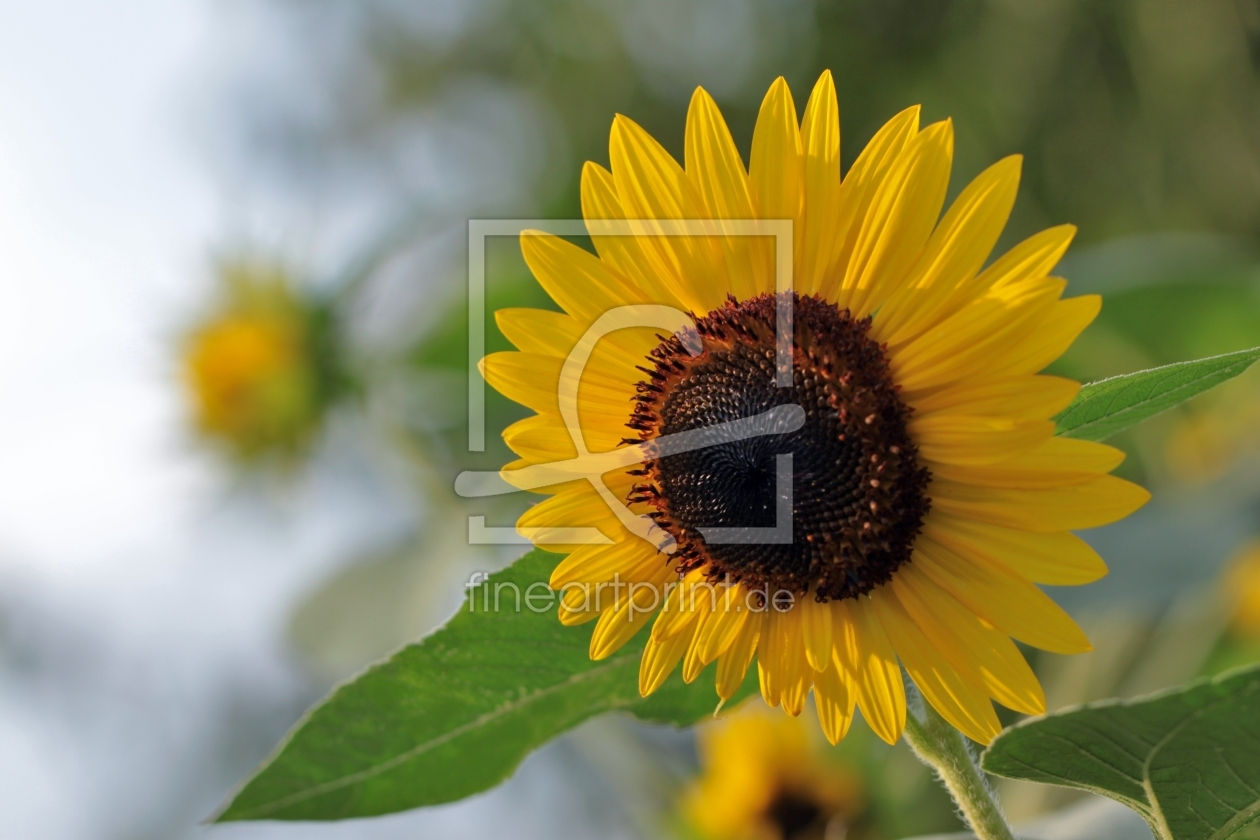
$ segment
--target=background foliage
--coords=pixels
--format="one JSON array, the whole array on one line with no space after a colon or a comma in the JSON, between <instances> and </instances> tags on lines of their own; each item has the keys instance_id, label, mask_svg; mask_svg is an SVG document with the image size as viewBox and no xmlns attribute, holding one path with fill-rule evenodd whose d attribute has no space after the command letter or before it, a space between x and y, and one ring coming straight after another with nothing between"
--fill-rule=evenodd
<instances>
[{"instance_id":1,"label":"background foliage","mask_svg":"<svg viewBox=\"0 0 1260 840\"><path fill-rule=\"evenodd\" d=\"M469 546L466 516L510 524L526 498L473 506L449 492L460 469L498 466L508 455L493 433L521 412L490 391L487 453L466 452L464 266L469 217L575 216L581 161L604 161L613 113L627 113L680 154L686 101L697 84L713 92L746 153L757 104L772 78L785 74L800 101L823 67L833 70L841 103L846 164L888 115L921 101L926 119L954 118L958 157L951 192L1002 154L1025 155L1022 192L1002 247L1048 224L1077 223L1079 238L1060 268L1074 292L1104 292L1104 313L1056 370L1088 380L1260 346L1260 4L1250 0L378 0L94 6L58 0L0 11L0 240L6 257L4 458L8 501L0 508L0 743L14 770L0 798L0 834L37 838L202 837L200 823L269 752L305 709L343 680L423 637L457 611L471 573L500 569L526 548ZM1081 657L1035 659L1052 710L1109 697L1131 697L1260 660L1260 575L1246 548L1260 527L1260 376L1256 369L1110 439L1130 454L1121 470L1155 490L1155 501L1131 520L1087 535L1113 569L1098 585L1051 593L1087 626L1097 650ZM614 715L592 718L532 757L502 787L458 805L316 829L322 837L553 835L653 837L689 831L677 798L705 770L690 733ZM298 460L272 472L225 457L187 419L179 337L210 316L219 267L241 256L281 268L316 318L337 384L300 412ZM824 754L864 780L850 838L896 838L957 828L951 804L904 748L887 748L859 723L840 748ZM490 247L489 306L549 305L525 272L515 242ZM1003 804L1018 820L1081 804L1078 790L1001 779ZM174 79L172 54L212 56L192 81ZM213 830L271 840L287 828L253 822ZM173 244L178 216L196 218L197 241ZM161 108L133 94L141 79L161 93ZM507 773L516 754L504 749L493 773ZM576 661L586 633L568 637ZM489 350L504 347L490 324Z\"/></svg>"},{"instance_id":2,"label":"background foliage","mask_svg":"<svg viewBox=\"0 0 1260 840\"><path fill-rule=\"evenodd\" d=\"M307 46L320 107L287 108L275 99L251 113L244 147L290 192L312 196L321 207L352 195L369 231L411 222L416 233L389 250L360 334L366 346L407 345L400 433L425 473L423 495L454 523L429 520L418 538L450 543L442 534L472 511L445 490L459 469L496 466L509 456L497 440L480 456L464 451L462 416L432 417L434 387L459 387L465 364L460 220L468 216L575 217L581 161L606 161L607 130L614 113L629 114L681 158L683 117L693 86L703 85L717 98L745 155L760 97L773 76L785 75L800 98L823 67L834 72L841 105L845 164L889 115L922 101L925 121L952 117L958 137L952 193L999 156L1024 154L1021 195L1000 249L1045 226L1073 221L1081 232L1062 268L1072 291L1105 293L1104 314L1055 370L1087 381L1260 345L1260 288L1255 237L1260 207L1260 5L1217 0L1194 5L1144 0L885 2L813 3L795 0L690 3L502 0L443 10L381 0L348 13L332 5L279 5L295 39ZM1255 524L1260 483L1252 479L1260 411L1260 378L1254 372L1115 438L1130 454L1124 473L1157 489L1151 512L1096 537L1115 573L1091 591L1055 593L1080 610L1100 650L1073 663L1042 655L1037 663L1054 705L1171 685L1193 675L1234 642L1225 629L1228 598L1212 587L1220 564ZM489 306L551 306L524 270L513 243L503 242L489 251ZM1069 802L1064 793L1010 783L1003 790L1016 816L1030 816ZM380 601L346 607L339 594L371 577L369 564L332 579L317 596L322 607L379 615ZM313 662L346 640L307 618L298 641ZM400 631L343 655L340 673L415 636ZM502 428L522 411L490 391L488 429ZM421 550L410 561L379 564L381 592L427 558ZM948 810L930 811L923 829L950 827ZM867 828L889 837L903 831L886 818ZM509 522L523 500L510 500L494 516ZM1191 381L1160 376L1148 394ZM881 766L895 755L870 744ZM506 346L490 325L489 350ZM1109 436L1105 422L1082 434ZM431 612L399 628L433 622Z\"/></svg>"}]
</instances>

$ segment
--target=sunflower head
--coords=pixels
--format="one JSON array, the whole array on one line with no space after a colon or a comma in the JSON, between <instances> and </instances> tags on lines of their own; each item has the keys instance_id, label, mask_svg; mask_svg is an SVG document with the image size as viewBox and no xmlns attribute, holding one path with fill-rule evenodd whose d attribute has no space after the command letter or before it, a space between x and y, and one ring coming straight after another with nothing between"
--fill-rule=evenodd
<instances>
[{"instance_id":1,"label":"sunflower head","mask_svg":"<svg viewBox=\"0 0 1260 840\"><path fill-rule=\"evenodd\" d=\"M871 319L854 320L848 312L815 296L792 296L795 332L791 385L781 388L769 373L774 365L776 298L768 293L740 302L731 297L723 308L695 320L703 351L693 357L678 337L669 337L653 350L654 369L643 383L630 424L650 446L654 440L760 414L776 406L801 406L806 420L796 431L737 440L651 460L643 471L650 481L637 487L630 501L651 504L653 518L678 541L676 570L682 575L696 568L715 582L734 581L764 593L788 592L825 601L862 596L887 580L908 557L929 505L925 493L929 477L907 432L908 407L900 400L882 350L868 335ZM778 456L793 458L793 492L791 542L709 542L704 537L705 528L773 527L777 518Z\"/></svg>"},{"instance_id":2,"label":"sunflower head","mask_svg":"<svg viewBox=\"0 0 1260 840\"><path fill-rule=\"evenodd\" d=\"M943 213L954 142L949 120L920 128L918 107L894 115L846 170L841 167L838 107L830 73L822 74L800 119L785 81L775 81L762 103L746 165L713 100L701 89L692 98L681 165L628 117L612 122L608 168L589 162L582 173L582 207L595 252L535 230L522 237L523 256L562 311L502 310L497 323L518 350L484 359L484 376L497 390L538 412L504 431L505 442L521 457L503 475L518 483L531 467L548 497L521 516L517 528L544 548L567 554L552 575L566 625L594 621L590 655L605 658L651 622L640 673L640 692L650 694L678 667L689 682L713 662L717 695L732 698L755 660L764 701L796 716L812 691L823 730L833 743L844 735L857 708L880 737L895 742L906 720L903 668L928 703L974 740L987 742L1000 728L991 700L1028 714L1044 710L1042 689L1012 639L1063 654L1090 649L1083 632L1036 584L1085 584L1106 573L1101 559L1071 531L1113 522L1147 501L1146 491L1109 475L1123 454L1102 444L1054 437L1054 417L1076 397L1078 383L1041 373L1097 315L1097 296L1063 298L1066 283L1050 274L1075 233L1071 225L1051 228L990 259L1017 194L1021 159L1010 156L980 173Z\"/></svg>"},{"instance_id":3,"label":"sunflower head","mask_svg":"<svg viewBox=\"0 0 1260 840\"><path fill-rule=\"evenodd\" d=\"M206 438L226 447L234 456L247 461L270 455L290 458L305 449L322 422L323 413L334 390L335 377L330 373L328 346L328 316L323 307L298 297L287 274L276 266L239 262L226 265L221 271L221 299L214 311L186 335L183 354L183 377L188 390L195 427Z\"/></svg>"},{"instance_id":4,"label":"sunflower head","mask_svg":"<svg viewBox=\"0 0 1260 840\"><path fill-rule=\"evenodd\" d=\"M846 828L863 808L863 790L860 778L849 768L822 751L813 733L799 719L770 714L766 708L752 705L725 719L700 728L699 739L701 774L684 795L682 805L687 822L707 840L801 840L844 836Z\"/></svg>"}]
</instances>

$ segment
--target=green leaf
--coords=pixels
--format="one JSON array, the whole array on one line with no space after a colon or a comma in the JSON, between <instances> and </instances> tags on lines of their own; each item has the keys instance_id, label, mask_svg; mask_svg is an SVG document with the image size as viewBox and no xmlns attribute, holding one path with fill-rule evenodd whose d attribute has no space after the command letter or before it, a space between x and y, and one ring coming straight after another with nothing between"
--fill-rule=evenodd
<instances>
[{"instance_id":1,"label":"green leaf","mask_svg":"<svg viewBox=\"0 0 1260 840\"><path fill-rule=\"evenodd\" d=\"M471 599L444 627L341 686L304 717L215 819L219 821L258 819L324 820L371 816L457 800L490 788L506 778L529 752L590 717L608 711L622 711L648 722L690 725L713 713L717 703L711 670L686 686L677 672L646 701L638 695L637 678L646 631L605 661L593 662L588 657L590 628L566 628L558 622L546 582L558 558L536 549L470 593ZM756 688L756 671L752 669L735 703Z\"/></svg>"},{"instance_id":2,"label":"green leaf","mask_svg":"<svg viewBox=\"0 0 1260 840\"><path fill-rule=\"evenodd\" d=\"M1056 434L1095 441L1102 440L1126 428L1171 408L1244 372L1260 358L1260 347L1208 358L1168 365L1102 380L1085 385L1071 405L1057 417Z\"/></svg>"},{"instance_id":3,"label":"green leaf","mask_svg":"<svg viewBox=\"0 0 1260 840\"><path fill-rule=\"evenodd\" d=\"M997 775L1079 789L1110 797L1139 812L1162 840L1222 840L1260 816L1260 666L1253 666L1129 701L1108 700L1025 721L1001 732L981 757L984 770Z\"/></svg>"}]
</instances>

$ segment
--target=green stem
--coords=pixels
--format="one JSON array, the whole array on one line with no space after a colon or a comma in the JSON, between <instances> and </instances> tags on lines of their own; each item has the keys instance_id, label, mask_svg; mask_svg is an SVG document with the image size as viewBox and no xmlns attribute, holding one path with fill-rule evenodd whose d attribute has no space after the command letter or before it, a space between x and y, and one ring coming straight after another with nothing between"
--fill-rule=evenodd
<instances>
[{"instance_id":1,"label":"green stem","mask_svg":"<svg viewBox=\"0 0 1260 840\"><path fill-rule=\"evenodd\" d=\"M927 702L922 702L922 719L911 708L907 716L905 739L919 758L934 769L958 805L970 827L980 840L1013 840L1013 834L1002 813L995 795L982 772L976 764L963 735L942 718Z\"/></svg>"}]
</instances>

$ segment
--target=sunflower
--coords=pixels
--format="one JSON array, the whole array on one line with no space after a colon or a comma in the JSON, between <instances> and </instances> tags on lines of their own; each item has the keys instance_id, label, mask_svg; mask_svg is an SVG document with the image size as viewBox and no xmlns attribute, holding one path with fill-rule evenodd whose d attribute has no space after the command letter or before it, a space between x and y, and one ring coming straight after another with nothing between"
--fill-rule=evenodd
<instances>
[{"instance_id":1,"label":"sunflower","mask_svg":"<svg viewBox=\"0 0 1260 840\"><path fill-rule=\"evenodd\" d=\"M802 840L806 838L845 837L847 827L863 808L863 790L859 775L842 763L824 757L800 718L789 718L752 705L725 719L700 728L698 739L702 773L683 795L681 806L688 823L709 840Z\"/></svg>"},{"instance_id":2,"label":"sunflower","mask_svg":"<svg viewBox=\"0 0 1260 840\"><path fill-rule=\"evenodd\" d=\"M761 104L747 169L712 97L698 88L687 117L683 166L632 120L617 115L610 134L610 169L586 163L580 193L595 252L533 230L521 237L525 260L562 312L510 308L496 313L500 329L520 351L492 354L481 365L489 384L537 413L505 429L504 440L519 457L501 475L578 455L558 398L566 359L603 313L624 306L658 305L693 314L673 335L650 328L621 329L595 344L578 382L576 411L584 446L596 453L634 447L641 459L592 481L559 481L517 523L539 547L567 554L551 575L564 625L595 621L589 655L606 658L652 621L641 664L640 692L652 694L680 663L687 682L716 660L716 692L723 701L734 696L755 658L765 703L798 716L812 690L824 733L834 744L847 732L856 706L879 737L895 743L907 720L903 667L926 700L963 733L985 744L1001 729L991 699L1030 715L1044 711L1044 692L1011 638L1044 650L1071 654L1091 649L1083 631L1035 584L1082 585L1106 574L1100 557L1071 532L1120 520L1150 498L1145 490L1108 474L1124 456L1107 445L1055 437L1052 419L1077 395L1079 383L1038 373L1059 356L1100 311L1098 296L1061 299L1066 282L1048 275L1075 234L1068 224L1033 235L985 267L1018 191L1021 158L1008 156L980 174L941 216L952 158L951 121L920 128L917 106L899 113L880 129L841 178L839 114L832 77L822 74L799 121L787 83L777 79ZM683 452L653 447L652 441L791 407L797 422ZM777 287L774 239L729 234L728 220L791 220L792 291ZM711 220L703 235L603 235L594 220ZM783 498L790 499L790 541L713 539L714 530L775 527ZM793 311L789 382L779 383L775 314L787 303ZM644 540L606 501L610 492L654 524L664 540ZM598 528L606 544L566 544L561 528ZM778 479L783 456L791 456L788 493Z\"/></svg>"},{"instance_id":3,"label":"sunflower","mask_svg":"<svg viewBox=\"0 0 1260 840\"><path fill-rule=\"evenodd\" d=\"M328 363L330 313L320 304L297 295L285 270L268 264L240 261L224 264L220 274L222 300L212 312L186 336L183 351L183 371L196 429L206 438L226 446L236 457L246 460L273 454L289 458L303 449L316 433L337 381Z\"/></svg>"}]
</instances>

